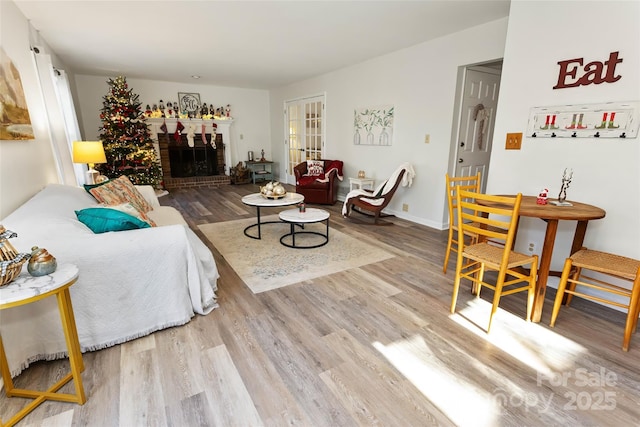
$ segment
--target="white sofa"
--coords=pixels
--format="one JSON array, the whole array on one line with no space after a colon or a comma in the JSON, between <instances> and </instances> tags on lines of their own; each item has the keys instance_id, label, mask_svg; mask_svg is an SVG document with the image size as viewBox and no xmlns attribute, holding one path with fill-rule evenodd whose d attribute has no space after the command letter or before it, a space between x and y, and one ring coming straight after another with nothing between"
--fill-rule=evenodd
<instances>
[{"instance_id":1,"label":"white sofa","mask_svg":"<svg viewBox=\"0 0 640 427\"><path fill-rule=\"evenodd\" d=\"M174 208L160 205L153 189L148 186L137 187L154 209L148 215L158 227L95 234L76 218L75 211L98 205L97 201L81 187L52 184L42 190L11 214L0 221L6 228L19 234L10 241L19 252L29 252L32 246L46 248L60 263L73 263L79 267L79 278L70 290L82 352L101 349L146 335L158 330L187 323L196 314L206 315L217 306L216 297L218 271L211 252L188 227L181 214ZM65 356L66 347L55 298L47 298L34 303L0 311L0 330L11 372L14 377L32 362L39 360L51 360ZM24 265L22 274L28 274Z\"/></svg>"}]
</instances>

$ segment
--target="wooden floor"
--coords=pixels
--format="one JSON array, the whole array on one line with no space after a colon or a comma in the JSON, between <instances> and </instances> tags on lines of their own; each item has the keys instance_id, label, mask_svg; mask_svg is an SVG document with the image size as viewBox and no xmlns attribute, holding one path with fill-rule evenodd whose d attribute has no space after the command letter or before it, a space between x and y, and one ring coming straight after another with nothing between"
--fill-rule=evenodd
<instances>
[{"instance_id":1,"label":"wooden floor","mask_svg":"<svg viewBox=\"0 0 640 427\"><path fill-rule=\"evenodd\" d=\"M18 425L23 426L416 426L442 425L489 426L625 426L640 425L640 337L634 337L629 353L622 352L622 314L579 301L562 310L555 328L548 328L552 301L546 301L541 324L524 322L525 302L519 295L504 297L489 336L484 331L489 315L490 291L480 299L473 298L466 284L459 297L457 315L449 312L454 267L453 262L446 277L441 271L447 233L394 218L388 228L342 219L340 202L331 208L331 228L353 235L370 235L396 256L388 260L254 295L211 245L221 276L218 284L219 308L206 316L197 316L189 323L107 349L83 354L86 367L83 376L87 401L83 406L69 403L45 402ZM162 204L178 207L196 233L198 224L254 217L255 211L241 203L241 196L257 191L257 186L250 184L212 189L177 190L160 199ZM34 364L14 380L17 387L44 389L67 371L67 360ZM28 401L1 394L0 415L4 421Z\"/></svg>"}]
</instances>

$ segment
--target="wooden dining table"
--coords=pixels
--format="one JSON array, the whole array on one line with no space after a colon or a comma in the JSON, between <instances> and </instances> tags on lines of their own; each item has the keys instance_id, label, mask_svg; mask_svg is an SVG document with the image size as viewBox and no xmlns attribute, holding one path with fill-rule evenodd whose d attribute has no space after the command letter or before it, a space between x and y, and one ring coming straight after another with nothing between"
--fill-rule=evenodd
<instances>
[{"instance_id":1,"label":"wooden dining table","mask_svg":"<svg viewBox=\"0 0 640 427\"><path fill-rule=\"evenodd\" d=\"M538 218L546 222L546 228L544 241L540 256L536 286L536 293L531 321L540 322L545 297L547 281L550 274L550 269L557 230L560 220L577 221L570 254L574 253L582 247L589 220L603 219L607 213L602 209L595 206L570 200L571 206L557 206L549 203L545 205L537 204L537 196L523 196L519 212L519 217L525 217ZM489 206L500 206L495 203L482 201L477 203ZM515 197L515 195L507 195L507 197Z\"/></svg>"}]
</instances>

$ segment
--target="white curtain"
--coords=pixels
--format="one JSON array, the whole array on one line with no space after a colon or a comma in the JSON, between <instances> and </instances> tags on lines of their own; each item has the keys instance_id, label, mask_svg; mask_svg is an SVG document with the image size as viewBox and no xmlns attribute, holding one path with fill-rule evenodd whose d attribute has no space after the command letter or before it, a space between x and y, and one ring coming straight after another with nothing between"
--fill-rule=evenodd
<instances>
[{"instance_id":1,"label":"white curtain","mask_svg":"<svg viewBox=\"0 0 640 427\"><path fill-rule=\"evenodd\" d=\"M87 165L75 165L72 161L72 141L81 139L66 73L54 69L50 55L46 54L42 48L35 48L33 52L42 95L46 110L49 133L52 146L52 150L56 164L59 182L66 185L82 185L84 181L84 171Z\"/></svg>"},{"instance_id":2,"label":"white curtain","mask_svg":"<svg viewBox=\"0 0 640 427\"><path fill-rule=\"evenodd\" d=\"M63 70L56 70L54 72L54 85L59 105L62 111L64 122L64 127L67 135L66 142L66 147L68 151L72 155L73 146L72 145L73 141L81 141L81 137L70 87L67 73ZM85 183L85 175L84 173L87 168L86 164L80 164L74 163L73 166L77 184L81 185Z\"/></svg>"}]
</instances>

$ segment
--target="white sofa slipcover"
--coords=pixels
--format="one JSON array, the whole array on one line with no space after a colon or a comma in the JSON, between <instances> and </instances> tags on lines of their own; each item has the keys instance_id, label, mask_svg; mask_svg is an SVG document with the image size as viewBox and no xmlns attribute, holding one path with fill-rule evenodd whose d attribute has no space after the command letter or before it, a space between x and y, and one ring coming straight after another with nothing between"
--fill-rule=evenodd
<instances>
[{"instance_id":1,"label":"white sofa slipcover","mask_svg":"<svg viewBox=\"0 0 640 427\"><path fill-rule=\"evenodd\" d=\"M158 330L187 323L197 313L205 316L217 306L216 297L218 271L211 252L188 226L179 212L174 208L160 205L153 189L149 186L137 187L154 208L149 214L158 227L95 234L77 219L74 211L98 205L97 201L81 187L50 184L0 222L8 229L19 235L10 242L20 252L30 252L32 245L46 248L60 263L72 263L77 265L80 271L78 280L70 289L80 343L83 352L97 350L150 334ZM35 303L0 311L0 331L12 376L17 375L31 363L38 360L52 360L66 356L66 346L55 298L46 298ZM22 274L28 274L24 265Z\"/></svg>"}]
</instances>

